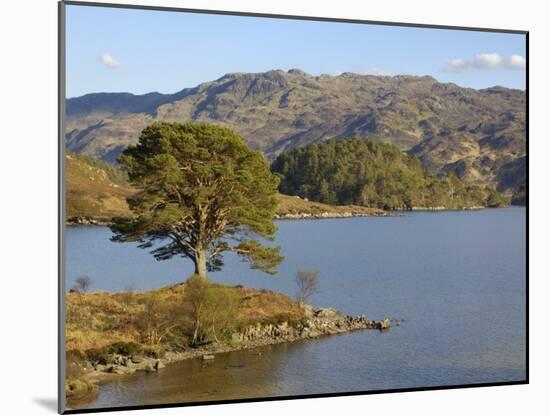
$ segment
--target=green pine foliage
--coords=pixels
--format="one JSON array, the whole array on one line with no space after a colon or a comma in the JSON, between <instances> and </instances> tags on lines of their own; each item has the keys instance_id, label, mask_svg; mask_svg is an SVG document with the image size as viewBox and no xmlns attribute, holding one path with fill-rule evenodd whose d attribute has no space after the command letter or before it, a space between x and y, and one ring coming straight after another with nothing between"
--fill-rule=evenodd
<instances>
[{"instance_id":1,"label":"green pine foliage","mask_svg":"<svg viewBox=\"0 0 550 415\"><path fill-rule=\"evenodd\" d=\"M143 130L137 145L129 146L118 160L128 174L130 183L139 188L140 192L128 198L128 203L134 217L115 219L111 228L115 234L114 241L124 242L139 241L142 248L153 248L151 252L159 260L166 260L179 255L194 261L196 274L205 277L207 270L219 270L223 264L223 252L235 252L250 263L251 267L273 275L283 258L279 255L280 248L261 245L257 238L268 240L273 239L276 228L272 221L277 204L276 194L279 181L278 177L271 173L268 162L260 152L250 149L241 137L228 128L216 125L201 123L155 123Z\"/></svg>"},{"instance_id":2,"label":"green pine foliage","mask_svg":"<svg viewBox=\"0 0 550 415\"><path fill-rule=\"evenodd\" d=\"M488 207L502 207L507 203L495 190L487 187L464 183L452 172L441 178L429 175L416 157L404 153L396 147L390 144L354 139L344 140L330 140L322 144L313 144L306 147L293 149L279 155L272 165L272 171L280 175L281 179L279 189L281 193L298 196L312 200L335 205L352 204L389 210L421 208L434 208L461 209L479 206Z\"/></svg>"}]
</instances>

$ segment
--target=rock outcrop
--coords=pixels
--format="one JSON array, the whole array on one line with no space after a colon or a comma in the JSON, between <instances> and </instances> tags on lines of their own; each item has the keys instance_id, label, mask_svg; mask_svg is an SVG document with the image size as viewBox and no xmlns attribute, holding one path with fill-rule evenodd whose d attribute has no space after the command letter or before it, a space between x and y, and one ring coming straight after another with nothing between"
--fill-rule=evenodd
<instances>
[{"instance_id":1,"label":"rock outcrop","mask_svg":"<svg viewBox=\"0 0 550 415\"><path fill-rule=\"evenodd\" d=\"M259 324L247 327L243 332L233 334L232 339L233 341L271 344L284 341L293 341L303 339L311 339L326 335L342 333L364 329L379 329L384 330L390 328L390 322L388 319L380 321L370 320L363 316L352 316L346 315L333 308L324 308L316 309L310 306L304 306L306 309L306 319L294 325L284 322L276 325L272 324L263 325Z\"/></svg>"}]
</instances>

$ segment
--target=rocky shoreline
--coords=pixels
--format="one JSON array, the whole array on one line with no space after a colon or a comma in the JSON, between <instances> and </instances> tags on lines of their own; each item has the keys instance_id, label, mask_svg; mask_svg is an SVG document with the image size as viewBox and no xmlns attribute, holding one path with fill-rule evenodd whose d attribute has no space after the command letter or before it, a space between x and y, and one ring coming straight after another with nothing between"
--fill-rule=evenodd
<instances>
[{"instance_id":1,"label":"rocky shoreline","mask_svg":"<svg viewBox=\"0 0 550 415\"><path fill-rule=\"evenodd\" d=\"M306 212L298 213L274 214L274 220L301 220L308 219L312 220L319 219L334 219L360 217L385 217L400 216L396 211L383 211L381 210L368 213L350 212L333 212L311 213ZM76 216L67 218L66 226L109 226L112 222L107 220ZM477 206L465 207L461 209L450 209L443 206L429 207L420 207L412 207L409 211L425 211L429 212L438 211L455 211L460 210L465 211L482 210L487 208L483 206ZM398 210L397 212L402 212L406 210Z\"/></svg>"},{"instance_id":2,"label":"rocky shoreline","mask_svg":"<svg viewBox=\"0 0 550 415\"><path fill-rule=\"evenodd\" d=\"M311 213L306 212L298 213L277 214L272 218L275 220L289 220L312 219L310 220L319 219L333 219L359 217L388 217L396 215L388 211L377 211L370 213L344 212L333 212ZM112 222L107 220L76 216L67 218L66 222L66 226L109 226Z\"/></svg>"},{"instance_id":3,"label":"rocky shoreline","mask_svg":"<svg viewBox=\"0 0 550 415\"><path fill-rule=\"evenodd\" d=\"M78 216L67 217L65 225L68 226L108 226L112 224L112 222L108 220L99 219L95 219L90 217Z\"/></svg>"},{"instance_id":4,"label":"rocky shoreline","mask_svg":"<svg viewBox=\"0 0 550 415\"><path fill-rule=\"evenodd\" d=\"M181 351L167 351L163 356L151 357L140 355L131 355L127 356L116 354L104 356L94 361L85 360L80 363L83 373L82 379L95 384L115 379L125 375L140 371L147 372L155 372L160 370L168 364L186 359L199 358L206 360L214 359L216 354L249 349L281 343L318 338L322 336L337 334L366 329L388 330L392 324L389 319L377 321L368 319L364 316L354 316L346 315L332 308L316 308L304 304L305 318L296 325L291 325L287 322L263 325L259 323L248 327L242 331L233 334L230 341L226 343L213 343Z\"/></svg>"},{"instance_id":5,"label":"rocky shoreline","mask_svg":"<svg viewBox=\"0 0 550 415\"><path fill-rule=\"evenodd\" d=\"M414 206L409 210L414 211L458 211L479 210L486 209L486 207L482 206L477 206L472 206L464 207L461 209L452 209L442 206L428 207L418 206Z\"/></svg>"},{"instance_id":6,"label":"rocky shoreline","mask_svg":"<svg viewBox=\"0 0 550 415\"><path fill-rule=\"evenodd\" d=\"M378 211L370 213L342 212L325 212L313 214L311 213L289 213L280 215L276 214L273 219L280 220L286 220L309 219L332 219L341 218L364 217L383 217L394 216L391 212L387 211Z\"/></svg>"}]
</instances>

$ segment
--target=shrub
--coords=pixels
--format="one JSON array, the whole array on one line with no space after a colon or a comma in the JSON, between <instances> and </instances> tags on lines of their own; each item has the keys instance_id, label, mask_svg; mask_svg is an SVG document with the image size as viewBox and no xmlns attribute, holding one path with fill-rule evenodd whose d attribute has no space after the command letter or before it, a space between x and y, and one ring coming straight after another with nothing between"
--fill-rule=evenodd
<instances>
[{"instance_id":1,"label":"shrub","mask_svg":"<svg viewBox=\"0 0 550 415\"><path fill-rule=\"evenodd\" d=\"M99 361L104 359L107 353L106 352L104 348L93 348L85 351L85 355L87 360L92 361Z\"/></svg>"},{"instance_id":2,"label":"shrub","mask_svg":"<svg viewBox=\"0 0 550 415\"><path fill-rule=\"evenodd\" d=\"M206 325L207 336L211 336L216 341L227 338L236 328L238 316L238 307L240 300L240 294L236 289L219 285L210 284L206 293L206 301L205 308L207 318Z\"/></svg>"},{"instance_id":3,"label":"shrub","mask_svg":"<svg viewBox=\"0 0 550 415\"><path fill-rule=\"evenodd\" d=\"M81 275L83 276L80 276L76 279L75 284L73 288L74 289L79 292L87 292L89 288L92 284L93 283L92 278L86 275Z\"/></svg>"},{"instance_id":4,"label":"shrub","mask_svg":"<svg viewBox=\"0 0 550 415\"><path fill-rule=\"evenodd\" d=\"M181 341L182 334L181 333L185 318L182 307L183 297L169 299L165 297L162 301L159 297L149 297L143 303L143 309L136 317L134 324L135 328L139 331L141 338L141 342L151 346L158 346L162 343L166 343L170 341Z\"/></svg>"},{"instance_id":5,"label":"shrub","mask_svg":"<svg viewBox=\"0 0 550 415\"><path fill-rule=\"evenodd\" d=\"M206 279L198 275L193 275L186 281L185 292L185 299L187 307L188 308L192 323L191 334L191 345L195 345L203 341L205 336L203 324L204 314L205 316L206 291L209 284Z\"/></svg>"},{"instance_id":6,"label":"shrub","mask_svg":"<svg viewBox=\"0 0 550 415\"><path fill-rule=\"evenodd\" d=\"M166 352L164 348L160 346L151 346L149 347L144 347L142 350L144 355L151 358L158 359L164 357L164 356Z\"/></svg>"},{"instance_id":7,"label":"shrub","mask_svg":"<svg viewBox=\"0 0 550 415\"><path fill-rule=\"evenodd\" d=\"M107 353L112 354L117 354L126 356L130 356L139 354L143 352L142 346L136 343L132 342L116 342L107 347Z\"/></svg>"},{"instance_id":8,"label":"shrub","mask_svg":"<svg viewBox=\"0 0 550 415\"><path fill-rule=\"evenodd\" d=\"M205 279L197 275L193 275L188 279L185 290L185 301L187 311L191 318L191 329L189 335L191 345L197 345L209 340L218 341L227 337L236 327L238 315L238 307L240 299L239 289L234 288L212 283Z\"/></svg>"},{"instance_id":9,"label":"shrub","mask_svg":"<svg viewBox=\"0 0 550 415\"><path fill-rule=\"evenodd\" d=\"M295 281L298 287L298 291L296 295L297 299L300 303L304 303L310 296L319 291L320 284L319 279L319 270L299 270L296 274Z\"/></svg>"}]
</instances>

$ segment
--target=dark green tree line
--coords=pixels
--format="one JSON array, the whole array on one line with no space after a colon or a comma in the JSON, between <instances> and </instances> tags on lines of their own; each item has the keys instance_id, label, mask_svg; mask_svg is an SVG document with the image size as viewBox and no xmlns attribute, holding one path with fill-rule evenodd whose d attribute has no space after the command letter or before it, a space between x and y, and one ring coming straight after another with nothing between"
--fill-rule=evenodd
<instances>
[{"instance_id":1,"label":"dark green tree line","mask_svg":"<svg viewBox=\"0 0 550 415\"><path fill-rule=\"evenodd\" d=\"M411 209L415 207L442 207L456 209L474 206L501 206L505 204L504 200L494 189L465 183L452 173L440 178L428 174L417 158L406 154L393 145L356 139L330 140L325 143L290 150L279 155L272 165L272 171L281 175L280 192L330 204L354 204L391 210L396 209Z\"/></svg>"}]
</instances>

